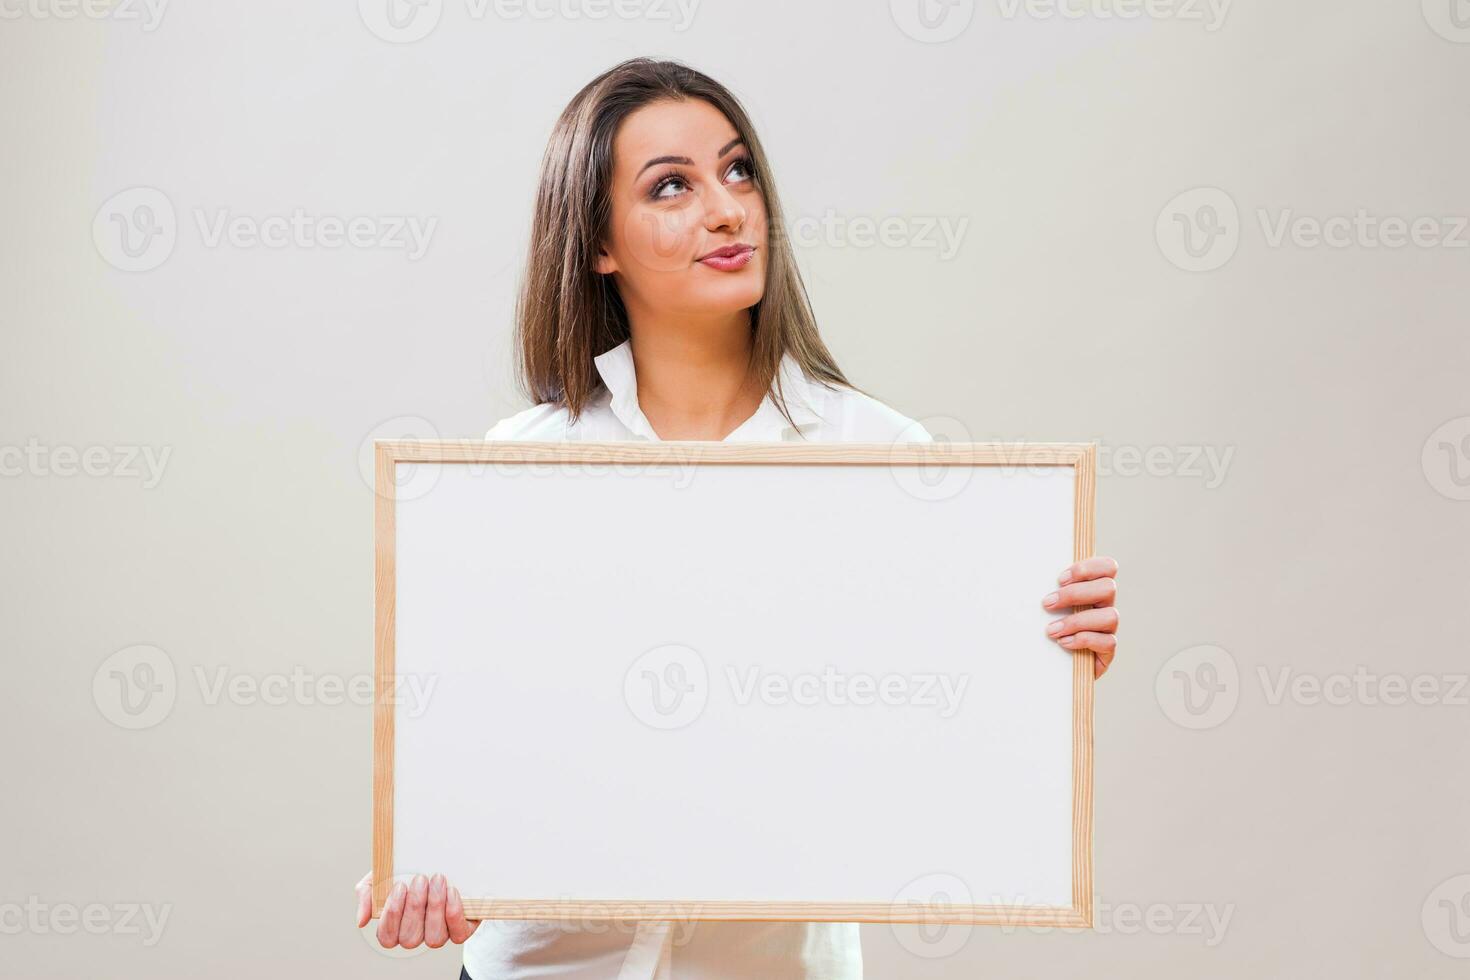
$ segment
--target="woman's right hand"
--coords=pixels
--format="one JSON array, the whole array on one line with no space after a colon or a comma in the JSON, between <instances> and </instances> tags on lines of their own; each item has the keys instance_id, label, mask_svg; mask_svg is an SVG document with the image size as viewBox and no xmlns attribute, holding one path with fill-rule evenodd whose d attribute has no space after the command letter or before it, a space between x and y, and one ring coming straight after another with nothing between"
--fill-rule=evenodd
<instances>
[{"instance_id":1,"label":"woman's right hand","mask_svg":"<svg viewBox=\"0 0 1470 980\"><path fill-rule=\"evenodd\" d=\"M439 949L448 941L460 945L473 934L480 922L465 919L460 892L448 884L442 873L431 876L416 875L408 885L398 881L389 893L377 927L377 941L385 948L400 947L411 950L422 944ZM356 886L358 898L358 927L362 928L371 920L373 878L370 870Z\"/></svg>"}]
</instances>

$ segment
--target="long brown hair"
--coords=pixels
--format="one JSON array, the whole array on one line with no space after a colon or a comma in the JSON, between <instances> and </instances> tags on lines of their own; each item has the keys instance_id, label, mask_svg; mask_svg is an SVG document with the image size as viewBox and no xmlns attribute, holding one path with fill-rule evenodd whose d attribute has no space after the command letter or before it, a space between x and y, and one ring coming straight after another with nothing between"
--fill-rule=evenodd
<instances>
[{"instance_id":1,"label":"long brown hair","mask_svg":"<svg viewBox=\"0 0 1470 980\"><path fill-rule=\"evenodd\" d=\"M768 161L747 114L733 94L717 81L679 62L636 58L620 63L592 80L577 93L558 119L543 157L525 273L516 309L516 343L521 353L518 385L537 404L549 402L565 406L573 423L601 385L593 358L630 338L628 316L611 277L595 271L595 262L610 221L614 139L621 122L635 110L659 100L704 99L722 112L744 141L768 217L768 256L763 296L751 309L752 341L750 372L793 426L780 385L779 363L788 351L811 379L859 390L845 378L820 337L808 297L791 250Z\"/></svg>"}]
</instances>

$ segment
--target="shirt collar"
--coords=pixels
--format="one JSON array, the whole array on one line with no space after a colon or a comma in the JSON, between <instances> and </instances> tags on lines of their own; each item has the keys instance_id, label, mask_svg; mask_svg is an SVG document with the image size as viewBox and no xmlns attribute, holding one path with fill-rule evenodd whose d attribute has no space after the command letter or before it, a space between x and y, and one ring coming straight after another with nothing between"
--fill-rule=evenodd
<instances>
[{"instance_id":1,"label":"shirt collar","mask_svg":"<svg viewBox=\"0 0 1470 980\"><path fill-rule=\"evenodd\" d=\"M636 436L653 441L661 441L638 405L636 377L630 339L593 358L594 363L610 395L610 410ZM793 356L785 352L780 363L780 383L789 412L799 429L821 421L820 411L826 389L808 379ZM792 428L768 391L756 412L726 437L726 441L780 441Z\"/></svg>"}]
</instances>

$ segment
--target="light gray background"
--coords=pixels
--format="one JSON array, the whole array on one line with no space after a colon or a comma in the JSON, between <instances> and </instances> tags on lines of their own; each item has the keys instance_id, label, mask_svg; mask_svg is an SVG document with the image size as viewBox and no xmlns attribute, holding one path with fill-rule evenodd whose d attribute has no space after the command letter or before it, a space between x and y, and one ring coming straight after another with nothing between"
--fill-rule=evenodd
<instances>
[{"instance_id":1,"label":"light gray background","mask_svg":"<svg viewBox=\"0 0 1470 980\"><path fill-rule=\"evenodd\" d=\"M61 0L36 0L0 21L0 463L0 594L4 612L6 787L0 818L0 958L16 976L271 974L453 977L455 949L394 961L352 928L352 887L369 861L370 709L288 690L283 704L265 704L249 682L302 676L346 685L371 669L371 500L359 453L373 433L474 437L520 405L510 385L509 324L537 165L556 112L591 75L634 53L679 57L722 79L748 103L793 220L841 219L849 230L804 239L798 253L825 335L848 374L944 438L1098 440L1103 448L1098 549L1121 560L1122 649L1097 702L1097 934L862 928L870 977L1462 976L1470 950L1470 855L1464 615L1470 535L1467 248L1271 241L1280 218L1466 216L1470 29L1455 28L1449 0L1237 1L1222 21L1045 17L992 0L948 7L949 40L918 30L906 3L704 3L691 21L485 14L447 0L435 30L412 44L379 38L353 4L175 3L159 21L45 17ZM195 216L257 219L299 208L314 216L438 219L426 255L371 247L209 245ZM127 273L111 216L138 217L135 186L165 194L176 213L176 247L152 270ZM111 673L166 658L175 671L134 731ZM1211 217L1224 229L1199 271L1170 230ZM1384 675L1439 692L1425 704L1382 704ZM968 223L957 252L925 247L928 220ZM1348 697L1275 696L1283 669ZM169 914L156 943L123 918L126 905ZM130 475L129 451L168 452L160 480ZM891 219L887 241L869 241L849 223ZM94 902L97 935L66 925ZM55 451L94 452L89 477ZM1358 668L1381 681L1336 687Z\"/></svg>"}]
</instances>

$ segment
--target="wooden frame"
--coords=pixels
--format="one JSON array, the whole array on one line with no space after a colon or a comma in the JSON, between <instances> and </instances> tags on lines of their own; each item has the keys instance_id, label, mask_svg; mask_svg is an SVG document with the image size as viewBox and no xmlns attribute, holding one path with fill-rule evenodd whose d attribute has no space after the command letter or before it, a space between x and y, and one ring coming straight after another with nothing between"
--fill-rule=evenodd
<instances>
[{"instance_id":1,"label":"wooden frame","mask_svg":"<svg viewBox=\"0 0 1470 980\"><path fill-rule=\"evenodd\" d=\"M1001 466L1006 467L1067 466L1075 468L1073 538L1074 561L1094 554L1096 446L1090 443L878 443L572 442L449 440L375 442L375 672L373 812L373 916L380 916L393 882L395 618L395 471L399 463L579 463L824 464ZM859 903L672 902L464 899L465 914L472 919L555 919L608 920L633 918L747 921L759 920L930 923L1091 928L1093 924L1093 657L1077 655L1073 669L1072 888L1071 907L1016 905L943 905Z\"/></svg>"}]
</instances>

